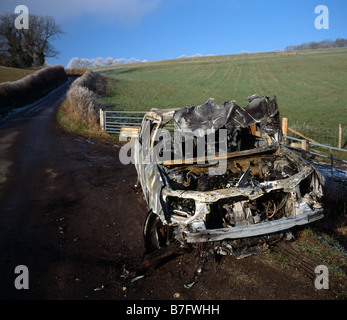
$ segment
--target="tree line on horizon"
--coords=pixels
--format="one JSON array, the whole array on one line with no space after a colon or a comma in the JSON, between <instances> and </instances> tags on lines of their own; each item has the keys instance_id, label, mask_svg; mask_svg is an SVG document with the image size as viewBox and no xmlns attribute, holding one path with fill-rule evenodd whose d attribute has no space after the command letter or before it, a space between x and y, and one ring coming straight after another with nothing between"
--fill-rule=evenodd
<instances>
[{"instance_id":1,"label":"tree line on horizon","mask_svg":"<svg viewBox=\"0 0 347 320\"><path fill-rule=\"evenodd\" d=\"M347 45L347 39L343 38L338 38L334 41L329 39L318 42L310 41L312 42L307 42L297 45L289 45L285 47L285 50L288 51L302 50L311 49L333 48L342 47L346 47Z\"/></svg>"}]
</instances>

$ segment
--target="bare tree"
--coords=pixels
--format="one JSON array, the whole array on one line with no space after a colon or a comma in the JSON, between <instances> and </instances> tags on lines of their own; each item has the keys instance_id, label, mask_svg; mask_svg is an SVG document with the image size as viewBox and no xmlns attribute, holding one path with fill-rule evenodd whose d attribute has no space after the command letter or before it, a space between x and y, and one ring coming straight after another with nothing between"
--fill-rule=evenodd
<instances>
[{"instance_id":1,"label":"bare tree","mask_svg":"<svg viewBox=\"0 0 347 320\"><path fill-rule=\"evenodd\" d=\"M14 23L17 15L11 14L5 14L0 16L0 64L15 67L19 67L42 66L45 62L45 57L55 57L60 53L55 50L51 43L54 40L59 38L63 33L62 29L56 23L53 17L45 16L30 15L29 29L16 29Z\"/></svg>"},{"instance_id":2,"label":"bare tree","mask_svg":"<svg viewBox=\"0 0 347 320\"><path fill-rule=\"evenodd\" d=\"M2 15L0 18L0 64L8 66L30 66L33 62L29 56L24 51L22 46L23 40L23 34L16 29L14 25L14 21L15 15Z\"/></svg>"}]
</instances>

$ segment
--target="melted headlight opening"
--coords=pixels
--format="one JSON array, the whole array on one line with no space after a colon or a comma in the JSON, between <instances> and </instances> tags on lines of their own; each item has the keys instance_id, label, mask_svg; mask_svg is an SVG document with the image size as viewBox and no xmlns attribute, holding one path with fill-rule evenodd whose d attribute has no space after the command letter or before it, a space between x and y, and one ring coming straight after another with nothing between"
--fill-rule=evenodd
<instances>
[{"instance_id":1,"label":"melted headlight opening","mask_svg":"<svg viewBox=\"0 0 347 320\"><path fill-rule=\"evenodd\" d=\"M168 197L167 201L168 203L168 208L171 213L180 216L185 217L189 217L194 215L195 211L195 201L192 199L187 199L176 197Z\"/></svg>"}]
</instances>

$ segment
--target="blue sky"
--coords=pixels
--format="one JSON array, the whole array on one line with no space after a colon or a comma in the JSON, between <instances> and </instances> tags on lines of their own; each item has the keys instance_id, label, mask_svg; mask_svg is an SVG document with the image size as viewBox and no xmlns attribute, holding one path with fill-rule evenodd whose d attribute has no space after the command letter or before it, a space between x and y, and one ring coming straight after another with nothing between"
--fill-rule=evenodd
<instances>
[{"instance_id":1,"label":"blue sky","mask_svg":"<svg viewBox=\"0 0 347 320\"><path fill-rule=\"evenodd\" d=\"M53 42L54 47L61 52L58 58L47 59L50 64L61 64L66 67L72 57L91 59L101 57L123 58L128 59L133 58L150 61L178 58L183 55L191 56L197 53L204 55L212 54L216 55L235 54L242 52L265 52L284 49L287 45L327 39L334 40L339 37L347 38L347 0L294 0L290 1L268 0L259 1L251 0L238 1L234 0L61 0L57 1L43 0L0 0L0 13L8 12L12 13L18 4L27 5L31 14L52 15L65 32L61 39ZM317 30L313 24L318 15L314 11L317 5L326 5L329 10L329 30Z\"/></svg>"}]
</instances>

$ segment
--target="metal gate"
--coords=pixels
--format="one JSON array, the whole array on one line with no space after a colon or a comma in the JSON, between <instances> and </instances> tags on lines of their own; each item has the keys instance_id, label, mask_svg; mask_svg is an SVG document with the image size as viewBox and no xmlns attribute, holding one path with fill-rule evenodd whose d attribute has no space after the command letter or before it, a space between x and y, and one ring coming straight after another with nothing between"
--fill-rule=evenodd
<instances>
[{"instance_id":1,"label":"metal gate","mask_svg":"<svg viewBox=\"0 0 347 320\"><path fill-rule=\"evenodd\" d=\"M145 111L104 111L100 109L100 125L103 130L110 134L122 135L128 137L136 137L138 134L144 114L147 112Z\"/></svg>"}]
</instances>

